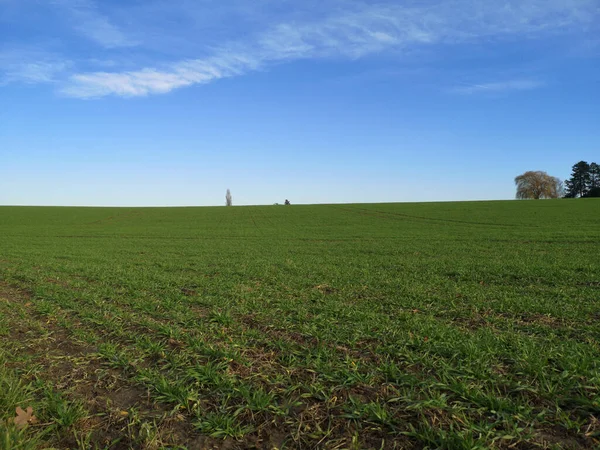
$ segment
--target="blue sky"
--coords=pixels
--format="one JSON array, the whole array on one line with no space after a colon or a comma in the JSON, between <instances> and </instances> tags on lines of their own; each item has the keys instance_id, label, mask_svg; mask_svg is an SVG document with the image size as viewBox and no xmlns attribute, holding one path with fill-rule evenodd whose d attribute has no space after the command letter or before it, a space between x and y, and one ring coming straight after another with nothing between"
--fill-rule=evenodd
<instances>
[{"instance_id":1,"label":"blue sky","mask_svg":"<svg viewBox=\"0 0 600 450\"><path fill-rule=\"evenodd\" d=\"M223 205L226 188L231 189L235 204L271 204L288 198L294 203L373 202L498 199L514 198L513 177L527 170L543 170L564 180L577 160L600 161L600 2L596 0L436 0L414 1L304 0L0 0L0 204L62 205Z\"/></svg>"}]
</instances>

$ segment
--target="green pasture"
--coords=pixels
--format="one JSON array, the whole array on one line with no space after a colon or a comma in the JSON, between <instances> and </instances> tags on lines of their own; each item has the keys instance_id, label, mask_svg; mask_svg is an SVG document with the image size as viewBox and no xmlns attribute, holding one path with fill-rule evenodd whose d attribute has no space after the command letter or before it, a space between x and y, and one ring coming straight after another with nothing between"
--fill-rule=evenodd
<instances>
[{"instance_id":1,"label":"green pasture","mask_svg":"<svg viewBox=\"0 0 600 450\"><path fill-rule=\"evenodd\" d=\"M361 204L177 208L0 207L0 450L41 448L336 449L398 448L415 449L591 449L600 447L600 201L593 199L402 204ZM14 421L16 407L32 406L35 419L20 427Z\"/></svg>"}]
</instances>

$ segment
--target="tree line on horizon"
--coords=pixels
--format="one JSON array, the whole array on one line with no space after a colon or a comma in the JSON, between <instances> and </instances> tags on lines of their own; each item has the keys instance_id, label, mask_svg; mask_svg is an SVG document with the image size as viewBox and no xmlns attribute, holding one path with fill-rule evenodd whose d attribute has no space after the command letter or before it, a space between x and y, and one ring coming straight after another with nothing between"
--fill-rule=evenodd
<instances>
[{"instance_id":1,"label":"tree line on horizon","mask_svg":"<svg viewBox=\"0 0 600 450\"><path fill-rule=\"evenodd\" d=\"M517 187L516 199L568 198L600 197L600 165L594 162L588 163L585 161L581 161L572 166L572 172L570 178L563 183L560 179L552 176L543 171L528 171L516 177L514 181Z\"/></svg>"}]
</instances>

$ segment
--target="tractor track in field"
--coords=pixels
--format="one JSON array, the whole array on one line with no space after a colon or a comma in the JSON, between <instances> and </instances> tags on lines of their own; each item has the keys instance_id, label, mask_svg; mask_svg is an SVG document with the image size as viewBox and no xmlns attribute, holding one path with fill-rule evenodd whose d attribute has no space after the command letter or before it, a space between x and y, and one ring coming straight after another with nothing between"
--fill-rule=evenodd
<instances>
[{"instance_id":1,"label":"tractor track in field","mask_svg":"<svg viewBox=\"0 0 600 450\"><path fill-rule=\"evenodd\" d=\"M470 225L474 225L505 228L503 227L508 227L512 228L518 226L513 224L505 224L486 222L479 222L450 219L445 219L411 215L403 213L398 213L369 209L365 208L336 206L336 208L342 210L358 214L377 217L382 217L391 219L396 217L415 220L440 223L446 223Z\"/></svg>"}]
</instances>

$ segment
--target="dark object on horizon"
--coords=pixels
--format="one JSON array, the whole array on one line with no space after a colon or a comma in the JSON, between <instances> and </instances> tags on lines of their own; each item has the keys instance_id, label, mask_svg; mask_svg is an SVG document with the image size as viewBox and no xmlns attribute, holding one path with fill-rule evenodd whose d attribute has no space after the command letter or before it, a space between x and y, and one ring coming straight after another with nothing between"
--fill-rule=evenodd
<instances>
[{"instance_id":1,"label":"dark object on horizon","mask_svg":"<svg viewBox=\"0 0 600 450\"><path fill-rule=\"evenodd\" d=\"M585 161L580 161L572 167L572 171L571 178L566 181L567 191L565 198L599 197L600 187L600 165L594 162L589 164Z\"/></svg>"},{"instance_id":2,"label":"dark object on horizon","mask_svg":"<svg viewBox=\"0 0 600 450\"><path fill-rule=\"evenodd\" d=\"M596 189L600 188L600 165L594 162L593 161L590 165L590 192L595 189Z\"/></svg>"},{"instance_id":3,"label":"dark object on horizon","mask_svg":"<svg viewBox=\"0 0 600 450\"><path fill-rule=\"evenodd\" d=\"M285 201L285 205L291 205L290 201L287 199Z\"/></svg>"},{"instance_id":4,"label":"dark object on horizon","mask_svg":"<svg viewBox=\"0 0 600 450\"><path fill-rule=\"evenodd\" d=\"M573 165L571 176L566 182L567 191L566 196L571 198L582 197L586 196L591 186L591 175L590 173L591 165L585 161L581 161Z\"/></svg>"},{"instance_id":5,"label":"dark object on horizon","mask_svg":"<svg viewBox=\"0 0 600 450\"><path fill-rule=\"evenodd\" d=\"M232 196L229 189L227 189L226 194L226 206L232 206Z\"/></svg>"},{"instance_id":6,"label":"dark object on horizon","mask_svg":"<svg viewBox=\"0 0 600 450\"><path fill-rule=\"evenodd\" d=\"M549 175L545 172L541 171L528 171L516 177L514 181L517 187L516 198L519 199L532 199L555 198L561 197L563 193L563 183L557 178Z\"/></svg>"}]
</instances>

